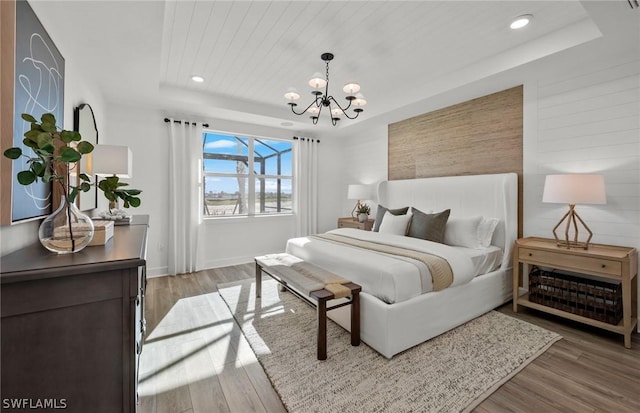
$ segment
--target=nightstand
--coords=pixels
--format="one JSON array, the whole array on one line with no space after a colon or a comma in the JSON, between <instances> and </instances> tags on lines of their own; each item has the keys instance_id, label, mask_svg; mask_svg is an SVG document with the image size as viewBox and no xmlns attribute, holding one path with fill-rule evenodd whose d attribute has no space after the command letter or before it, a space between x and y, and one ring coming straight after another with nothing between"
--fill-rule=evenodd
<instances>
[{"instance_id":1,"label":"nightstand","mask_svg":"<svg viewBox=\"0 0 640 413\"><path fill-rule=\"evenodd\" d=\"M637 278L638 273L637 253L636 248L595 244L590 244L588 250L580 249L569 249L557 246L555 240L531 237L516 240L513 255L513 310L517 313L518 305L545 312L624 335L624 344L626 348L631 348L631 334L638 321L637 314ZM616 324L611 324L538 303L530 302L529 293L519 296L519 267L521 263L526 274L530 265L570 272L578 275L583 274L619 282L621 286L622 312L622 320Z\"/></svg>"},{"instance_id":2,"label":"nightstand","mask_svg":"<svg viewBox=\"0 0 640 413\"><path fill-rule=\"evenodd\" d=\"M364 222L359 222L358 220L351 217L344 217L338 219L338 228L353 228L370 231L373 227L374 219L369 219Z\"/></svg>"}]
</instances>

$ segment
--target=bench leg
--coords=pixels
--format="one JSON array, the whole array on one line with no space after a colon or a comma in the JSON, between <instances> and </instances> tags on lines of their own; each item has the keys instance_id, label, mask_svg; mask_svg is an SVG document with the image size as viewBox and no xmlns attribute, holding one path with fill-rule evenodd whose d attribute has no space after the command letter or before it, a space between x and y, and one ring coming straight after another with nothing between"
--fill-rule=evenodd
<instances>
[{"instance_id":1,"label":"bench leg","mask_svg":"<svg viewBox=\"0 0 640 413\"><path fill-rule=\"evenodd\" d=\"M255 291L256 297L257 298L261 297L261 281L262 269L260 265L256 262L255 274L256 280L256 287Z\"/></svg>"},{"instance_id":2,"label":"bench leg","mask_svg":"<svg viewBox=\"0 0 640 413\"><path fill-rule=\"evenodd\" d=\"M318 299L317 306L318 336L317 334L317 360L326 360L327 356L327 312L326 307L327 299Z\"/></svg>"},{"instance_id":3,"label":"bench leg","mask_svg":"<svg viewBox=\"0 0 640 413\"><path fill-rule=\"evenodd\" d=\"M352 292L351 315L351 346L360 346L360 305L359 292Z\"/></svg>"}]
</instances>

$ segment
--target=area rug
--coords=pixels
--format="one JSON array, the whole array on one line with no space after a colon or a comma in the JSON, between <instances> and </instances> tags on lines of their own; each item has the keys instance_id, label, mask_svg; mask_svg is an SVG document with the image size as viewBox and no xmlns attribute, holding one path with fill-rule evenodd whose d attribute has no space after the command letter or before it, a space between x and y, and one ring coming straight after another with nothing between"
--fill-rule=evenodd
<instances>
[{"instance_id":1,"label":"area rug","mask_svg":"<svg viewBox=\"0 0 640 413\"><path fill-rule=\"evenodd\" d=\"M328 347L328 360L322 361L316 360L316 313L314 309L288 292L280 292L276 281L268 279L263 281L262 296L256 309L255 281L247 280L220 285L219 292L231 311L288 411L295 412L468 412L560 338L557 334L498 312L492 311L457 328L401 353L388 360L364 343L357 347L350 346L350 334L332 321L327 327Z\"/></svg>"}]
</instances>

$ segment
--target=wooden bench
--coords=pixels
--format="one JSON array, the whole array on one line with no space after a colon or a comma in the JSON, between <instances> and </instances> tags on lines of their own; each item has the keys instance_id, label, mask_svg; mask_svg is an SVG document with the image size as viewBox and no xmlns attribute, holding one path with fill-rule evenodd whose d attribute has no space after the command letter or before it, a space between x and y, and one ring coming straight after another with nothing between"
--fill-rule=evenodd
<instances>
[{"instance_id":1,"label":"wooden bench","mask_svg":"<svg viewBox=\"0 0 640 413\"><path fill-rule=\"evenodd\" d=\"M327 359L327 311L351 304L351 346L358 346L360 342L360 319L359 296L362 287L346 280L321 268L305 262L286 253L255 257L256 269L256 297L261 297L261 276L263 272L273 278L285 288L317 309L317 360L323 360ZM348 301L327 307L327 302L333 299L346 297Z\"/></svg>"}]
</instances>

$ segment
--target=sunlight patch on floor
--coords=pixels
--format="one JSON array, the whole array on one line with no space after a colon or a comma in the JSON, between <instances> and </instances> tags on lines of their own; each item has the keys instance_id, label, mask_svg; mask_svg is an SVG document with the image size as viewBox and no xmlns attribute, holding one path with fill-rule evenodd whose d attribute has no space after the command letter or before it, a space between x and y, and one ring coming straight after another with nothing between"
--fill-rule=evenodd
<instances>
[{"instance_id":1,"label":"sunlight patch on floor","mask_svg":"<svg viewBox=\"0 0 640 413\"><path fill-rule=\"evenodd\" d=\"M198 382L205 382L223 373L225 369L235 369L257 363L257 359L218 292L179 299L153 330L146 338L140 362L139 395L143 397L168 392Z\"/></svg>"}]
</instances>

